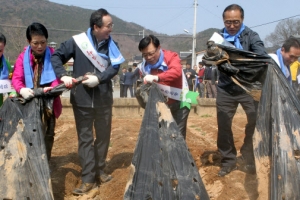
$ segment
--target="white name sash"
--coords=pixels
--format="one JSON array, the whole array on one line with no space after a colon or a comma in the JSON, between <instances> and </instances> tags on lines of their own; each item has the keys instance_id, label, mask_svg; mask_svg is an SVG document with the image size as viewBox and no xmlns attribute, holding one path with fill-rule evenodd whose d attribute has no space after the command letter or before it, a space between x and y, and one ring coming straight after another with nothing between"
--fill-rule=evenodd
<instances>
[{"instance_id":1,"label":"white name sash","mask_svg":"<svg viewBox=\"0 0 300 200\"><path fill-rule=\"evenodd\" d=\"M164 85L157 83L157 85L160 90L163 94L163 95L168 97L169 98L174 99L176 100L185 102L186 100L186 95L189 91L189 89L187 81L183 71L182 69L182 88L177 88L166 85ZM145 63L146 62L141 62L138 67L144 76L148 74L144 69ZM163 64L165 64L164 62Z\"/></svg>"},{"instance_id":2,"label":"white name sash","mask_svg":"<svg viewBox=\"0 0 300 200\"><path fill-rule=\"evenodd\" d=\"M77 45L83 53L92 63L95 67L97 69L101 72L105 71L108 65L108 61L103 58L100 56L98 54L89 40L85 32L82 33L74 36L73 37Z\"/></svg>"},{"instance_id":3,"label":"white name sash","mask_svg":"<svg viewBox=\"0 0 300 200\"><path fill-rule=\"evenodd\" d=\"M0 93L8 93L12 91L13 91L11 84L11 80L6 79L4 80L0 80Z\"/></svg>"}]
</instances>

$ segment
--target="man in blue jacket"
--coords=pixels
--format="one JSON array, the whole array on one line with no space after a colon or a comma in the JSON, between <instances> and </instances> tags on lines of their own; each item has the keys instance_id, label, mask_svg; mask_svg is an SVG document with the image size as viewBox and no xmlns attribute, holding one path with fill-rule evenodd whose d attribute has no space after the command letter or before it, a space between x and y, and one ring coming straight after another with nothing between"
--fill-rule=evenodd
<instances>
[{"instance_id":1,"label":"man in blue jacket","mask_svg":"<svg viewBox=\"0 0 300 200\"><path fill-rule=\"evenodd\" d=\"M87 32L75 36L61 44L60 48L56 50L51 59L52 65L57 77L68 87L72 87L73 83L75 79L66 75L66 71L63 66L70 58L74 58L73 72L73 77L84 76L86 80L72 88L71 92L70 101L73 107L78 137L78 152L82 169L82 185L74 190L73 194L81 195L89 191L96 186L96 182L105 183L113 178L104 172L106 158L108 150L110 139L112 115L113 92L111 79L118 73L120 64L125 60L118 49L117 45L112 39L110 35L114 24L110 15L105 9L99 9L91 14L90 21L90 27ZM94 141L93 132L95 128L96 139Z\"/></svg>"},{"instance_id":2,"label":"man in blue jacket","mask_svg":"<svg viewBox=\"0 0 300 200\"><path fill-rule=\"evenodd\" d=\"M249 172L255 173L255 166L253 149L252 138L255 129L256 123L257 108L258 102L255 102L251 96L249 95L241 88L232 81L230 77L225 74L220 72L217 88L217 97L216 101L217 107L218 135L217 143L218 149L222 156L221 164L221 168L218 174L220 176L224 176L236 168L236 160L237 151L234 144L232 129L231 129L233 117L239 104L242 106L247 116L248 122L245 129L245 139L240 151L245 164L245 168ZM225 27L220 31L226 41L230 42L237 48L263 55L267 54L263 43L258 34L243 24L244 16L244 11L242 7L236 4L233 4L226 7L223 13L223 20Z\"/></svg>"}]
</instances>

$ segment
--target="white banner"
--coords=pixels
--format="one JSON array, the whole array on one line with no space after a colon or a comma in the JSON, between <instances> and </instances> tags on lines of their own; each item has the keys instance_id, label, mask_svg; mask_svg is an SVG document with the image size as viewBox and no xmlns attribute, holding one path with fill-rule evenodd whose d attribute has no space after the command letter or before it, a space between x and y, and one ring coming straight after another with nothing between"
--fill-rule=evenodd
<instances>
[{"instance_id":1,"label":"white banner","mask_svg":"<svg viewBox=\"0 0 300 200\"><path fill-rule=\"evenodd\" d=\"M182 69L182 88L177 88L157 83L157 85L160 90L163 94L163 95L168 97L169 98L174 99L180 101L186 101L186 95L189 91L187 80L183 71ZM143 77L144 76L148 74L145 70L145 59L143 62L138 65L138 67L142 73ZM162 64L162 65L167 66L164 61Z\"/></svg>"},{"instance_id":2,"label":"white banner","mask_svg":"<svg viewBox=\"0 0 300 200\"><path fill-rule=\"evenodd\" d=\"M169 98L174 99L180 101L186 101L186 94L187 94L189 90L188 85L184 72L182 70L182 89L177 88L165 85L159 84L159 83L157 84L162 93Z\"/></svg>"}]
</instances>

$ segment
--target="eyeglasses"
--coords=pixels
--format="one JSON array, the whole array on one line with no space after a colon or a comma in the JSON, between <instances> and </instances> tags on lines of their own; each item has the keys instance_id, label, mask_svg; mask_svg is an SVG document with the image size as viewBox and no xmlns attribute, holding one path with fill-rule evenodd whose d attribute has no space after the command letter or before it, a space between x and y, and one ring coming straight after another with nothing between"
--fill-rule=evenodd
<instances>
[{"instance_id":1,"label":"eyeglasses","mask_svg":"<svg viewBox=\"0 0 300 200\"><path fill-rule=\"evenodd\" d=\"M109 24L105 26L106 28L111 29L114 27L114 24L112 23L113 24Z\"/></svg>"},{"instance_id":2,"label":"eyeglasses","mask_svg":"<svg viewBox=\"0 0 300 200\"><path fill-rule=\"evenodd\" d=\"M43 41L39 41L41 42L36 41L32 41L30 42L32 46L35 46L36 47L40 45L43 46L47 44L47 40Z\"/></svg>"},{"instance_id":3,"label":"eyeglasses","mask_svg":"<svg viewBox=\"0 0 300 200\"><path fill-rule=\"evenodd\" d=\"M228 20L224 21L224 24L228 26L231 26L233 24L235 26L239 25L241 22L238 20Z\"/></svg>"},{"instance_id":4,"label":"eyeglasses","mask_svg":"<svg viewBox=\"0 0 300 200\"><path fill-rule=\"evenodd\" d=\"M144 58L148 57L152 57L157 51L158 49L157 47L154 52L144 53L142 53L142 57Z\"/></svg>"}]
</instances>

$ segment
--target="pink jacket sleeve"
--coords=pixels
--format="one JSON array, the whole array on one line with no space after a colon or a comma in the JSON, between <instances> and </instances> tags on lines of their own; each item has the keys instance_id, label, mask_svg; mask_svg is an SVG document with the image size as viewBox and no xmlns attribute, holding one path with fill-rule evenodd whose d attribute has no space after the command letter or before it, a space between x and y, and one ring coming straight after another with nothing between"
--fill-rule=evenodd
<instances>
[{"instance_id":1,"label":"pink jacket sleeve","mask_svg":"<svg viewBox=\"0 0 300 200\"><path fill-rule=\"evenodd\" d=\"M15 66L14 64L14 69L12 79L12 84L15 90L19 93L21 88L26 87L25 85L24 68L23 63L24 55L25 51L23 51L19 56L16 61Z\"/></svg>"}]
</instances>

